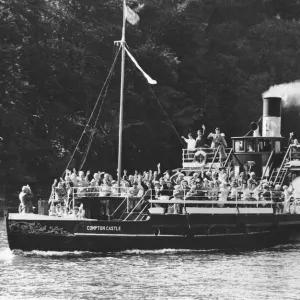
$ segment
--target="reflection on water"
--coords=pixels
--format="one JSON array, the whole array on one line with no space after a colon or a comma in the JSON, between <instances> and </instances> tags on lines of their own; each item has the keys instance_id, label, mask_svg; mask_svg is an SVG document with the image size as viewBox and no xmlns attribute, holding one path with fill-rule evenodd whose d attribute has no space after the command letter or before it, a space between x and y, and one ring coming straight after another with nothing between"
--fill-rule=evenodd
<instances>
[{"instance_id":1,"label":"reflection on water","mask_svg":"<svg viewBox=\"0 0 300 300\"><path fill-rule=\"evenodd\" d=\"M296 244L275 247L270 249L251 252L191 251L170 249L155 251L143 251L135 250L103 255L89 252L50 252L34 251L30 252L12 251L8 249L4 228L4 222L0 218L0 299L110 299L225 299L252 299L299 299L299 293L300 269L297 264L300 259L300 246Z\"/></svg>"}]
</instances>

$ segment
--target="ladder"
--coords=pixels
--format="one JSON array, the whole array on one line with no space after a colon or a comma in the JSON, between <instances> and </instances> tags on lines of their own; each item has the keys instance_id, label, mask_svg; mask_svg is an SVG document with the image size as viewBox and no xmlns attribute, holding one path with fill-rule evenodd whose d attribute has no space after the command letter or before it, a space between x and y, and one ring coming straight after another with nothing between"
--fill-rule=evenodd
<instances>
[{"instance_id":1,"label":"ladder","mask_svg":"<svg viewBox=\"0 0 300 300\"><path fill-rule=\"evenodd\" d=\"M290 168L286 166L286 160L290 157L291 147L290 145L287 150L280 166L279 169L275 168L273 170L270 177L269 178L269 183L275 185L280 185L281 188L283 183L287 175L289 169Z\"/></svg>"},{"instance_id":2,"label":"ladder","mask_svg":"<svg viewBox=\"0 0 300 300\"><path fill-rule=\"evenodd\" d=\"M283 167L278 169L273 169L273 170L269 179L269 183L273 185L280 185L281 188L289 169L288 167Z\"/></svg>"}]
</instances>

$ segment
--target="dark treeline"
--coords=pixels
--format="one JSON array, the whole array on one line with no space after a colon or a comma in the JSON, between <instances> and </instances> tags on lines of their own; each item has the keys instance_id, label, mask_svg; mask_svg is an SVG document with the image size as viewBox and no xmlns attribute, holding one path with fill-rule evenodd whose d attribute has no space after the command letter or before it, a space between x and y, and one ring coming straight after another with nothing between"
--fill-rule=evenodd
<instances>
[{"instance_id":1,"label":"dark treeline","mask_svg":"<svg viewBox=\"0 0 300 300\"><path fill-rule=\"evenodd\" d=\"M195 131L205 124L209 132L219 125L230 143L230 136L242 135L248 132L250 123L259 119L262 113L261 94L272 85L297 80L300 74L300 5L298 0L148 0L139 14L141 20L137 26L127 24L126 39L132 53L141 65L159 83L152 88L180 135ZM116 49L113 41L120 39L122 22L122 0L0 0L0 135L4 138L0 145L0 183L8 185L27 183L50 184L53 178L61 176L90 115L111 65ZM164 169L180 167L182 144L160 107L144 78L131 62L126 59L123 166L129 170L137 169L142 170L154 168L159 161ZM118 62L107 93L94 138L84 169L94 171L105 169L116 175L117 157L120 66ZM285 113L283 134L296 129L299 113L292 111ZM86 134L70 166L78 168L90 137Z\"/></svg>"}]
</instances>

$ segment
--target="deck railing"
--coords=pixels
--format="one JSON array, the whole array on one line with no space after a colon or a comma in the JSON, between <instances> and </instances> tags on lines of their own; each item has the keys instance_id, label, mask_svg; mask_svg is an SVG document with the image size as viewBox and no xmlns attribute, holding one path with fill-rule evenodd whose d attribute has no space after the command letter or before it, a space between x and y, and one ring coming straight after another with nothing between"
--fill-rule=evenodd
<instances>
[{"instance_id":1,"label":"deck railing","mask_svg":"<svg viewBox=\"0 0 300 300\"><path fill-rule=\"evenodd\" d=\"M202 164L205 162L205 164L211 164L218 161L219 151L220 153L219 148L211 149L213 148L197 148L193 150L183 149L182 150L182 160L183 166L187 166L190 164L195 164L195 166ZM202 153L204 154L200 162L198 161L197 160L195 156L198 153ZM232 151L232 148L226 148L225 151L227 156L226 161Z\"/></svg>"}]
</instances>

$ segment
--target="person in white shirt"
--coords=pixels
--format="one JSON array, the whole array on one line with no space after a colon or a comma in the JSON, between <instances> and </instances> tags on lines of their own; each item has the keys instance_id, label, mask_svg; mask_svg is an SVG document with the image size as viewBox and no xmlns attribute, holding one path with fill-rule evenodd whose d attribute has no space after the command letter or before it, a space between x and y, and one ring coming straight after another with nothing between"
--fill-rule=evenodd
<instances>
[{"instance_id":1,"label":"person in white shirt","mask_svg":"<svg viewBox=\"0 0 300 300\"><path fill-rule=\"evenodd\" d=\"M228 196L230 192L231 188L226 182L223 182L220 187L219 192L220 192L219 196L219 200L218 200L220 204L218 204L219 207L223 207L224 206L224 202L227 201Z\"/></svg>"},{"instance_id":2,"label":"person in white shirt","mask_svg":"<svg viewBox=\"0 0 300 300\"><path fill-rule=\"evenodd\" d=\"M193 138L191 133L189 133L188 136L188 138L185 138L183 135L182 137L185 141L187 144L187 150L195 150L195 148L196 142L194 138Z\"/></svg>"}]
</instances>

